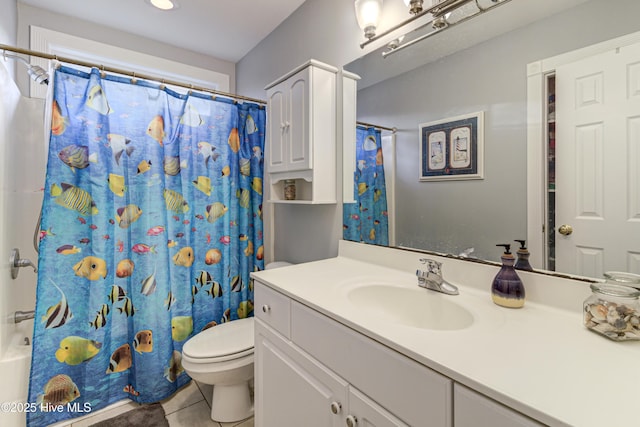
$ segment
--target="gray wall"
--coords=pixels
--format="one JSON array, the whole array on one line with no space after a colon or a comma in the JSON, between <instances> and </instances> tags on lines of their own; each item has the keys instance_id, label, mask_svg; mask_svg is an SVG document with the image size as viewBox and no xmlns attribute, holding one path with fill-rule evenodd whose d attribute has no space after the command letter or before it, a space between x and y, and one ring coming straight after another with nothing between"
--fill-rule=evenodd
<instances>
[{"instance_id":1,"label":"gray wall","mask_svg":"<svg viewBox=\"0 0 640 427\"><path fill-rule=\"evenodd\" d=\"M468 247L476 247L475 257L498 260L500 251L493 244L526 237L526 65L531 62L640 30L640 3L636 0L594 0L576 8L507 34L360 91L358 95L358 120L398 127L398 222L398 244L456 253ZM262 87L280 75L311 57L342 67L362 53L358 46L361 36L353 17L352 1L322 0L307 0L300 9L237 64L238 92L263 97ZM485 111L485 180L418 183L418 124L480 110ZM334 240L342 235L342 221L335 208L279 206L275 210L275 257L296 262L334 256L337 250Z\"/></svg>"},{"instance_id":2,"label":"gray wall","mask_svg":"<svg viewBox=\"0 0 640 427\"><path fill-rule=\"evenodd\" d=\"M29 48L29 38L30 26L32 25L115 46L159 57L202 68L224 73L230 75L230 92L234 93L236 84L235 69L235 64L188 50L124 32L90 22L40 9L20 3L18 7L17 36L17 45L23 48ZM18 82L21 88L25 88L29 80L25 73L18 73Z\"/></svg>"}]
</instances>

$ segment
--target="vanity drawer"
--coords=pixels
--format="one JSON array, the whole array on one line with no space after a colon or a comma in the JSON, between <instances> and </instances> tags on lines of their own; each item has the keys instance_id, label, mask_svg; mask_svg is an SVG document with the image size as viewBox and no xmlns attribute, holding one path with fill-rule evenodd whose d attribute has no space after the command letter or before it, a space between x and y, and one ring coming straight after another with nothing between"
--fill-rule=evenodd
<instances>
[{"instance_id":1,"label":"vanity drawer","mask_svg":"<svg viewBox=\"0 0 640 427\"><path fill-rule=\"evenodd\" d=\"M255 302L254 307L254 315L276 330L288 339L290 336L290 321L291 317L290 308L290 299L287 297L271 289L257 280L255 280L254 297Z\"/></svg>"},{"instance_id":2,"label":"vanity drawer","mask_svg":"<svg viewBox=\"0 0 640 427\"><path fill-rule=\"evenodd\" d=\"M417 426L424 425L425 420L429 420L429 426L451 427L453 410L452 397L452 380L365 336L296 301L291 301L291 340L358 389L363 391L373 400L409 425Z\"/></svg>"},{"instance_id":3,"label":"vanity drawer","mask_svg":"<svg viewBox=\"0 0 640 427\"><path fill-rule=\"evenodd\" d=\"M472 427L481 426L504 427L544 427L544 425L513 410L481 394L459 384L455 384L454 389L455 411L455 427Z\"/></svg>"}]
</instances>

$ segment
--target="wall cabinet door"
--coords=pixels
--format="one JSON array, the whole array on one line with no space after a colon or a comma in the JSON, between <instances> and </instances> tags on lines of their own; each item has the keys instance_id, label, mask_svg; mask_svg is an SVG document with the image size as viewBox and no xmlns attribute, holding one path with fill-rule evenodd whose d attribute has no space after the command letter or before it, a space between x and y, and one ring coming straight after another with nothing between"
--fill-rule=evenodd
<instances>
[{"instance_id":1,"label":"wall cabinet door","mask_svg":"<svg viewBox=\"0 0 640 427\"><path fill-rule=\"evenodd\" d=\"M478 427L482 426L501 427L540 427L545 426L501 404L459 384L454 384L454 413L455 427Z\"/></svg>"},{"instance_id":2,"label":"wall cabinet door","mask_svg":"<svg viewBox=\"0 0 640 427\"><path fill-rule=\"evenodd\" d=\"M289 146L289 150L287 158L287 171L307 170L311 169L313 164L311 156L313 141L310 137L310 130L311 92L310 88L311 82L311 68L306 68L295 75L287 81L289 85L289 110L290 124L288 128Z\"/></svg>"},{"instance_id":3,"label":"wall cabinet door","mask_svg":"<svg viewBox=\"0 0 640 427\"><path fill-rule=\"evenodd\" d=\"M343 408L347 403L347 383L295 348L271 331L260 321L256 319L255 366L255 396L256 416L255 421L257 427L272 427L293 426L318 427L343 426L344 412Z\"/></svg>"},{"instance_id":4,"label":"wall cabinet door","mask_svg":"<svg viewBox=\"0 0 640 427\"><path fill-rule=\"evenodd\" d=\"M285 152L289 135L286 123L289 120L287 116L287 96L286 92L287 86L285 81L268 92L268 104L269 108L268 125L268 166L270 171L281 171L286 170L286 154Z\"/></svg>"},{"instance_id":5,"label":"wall cabinet door","mask_svg":"<svg viewBox=\"0 0 640 427\"><path fill-rule=\"evenodd\" d=\"M308 170L312 168L311 147L312 142L309 131L311 104L311 66L300 71L267 91L269 113L268 117L269 137L269 173Z\"/></svg>"}]
</instances>

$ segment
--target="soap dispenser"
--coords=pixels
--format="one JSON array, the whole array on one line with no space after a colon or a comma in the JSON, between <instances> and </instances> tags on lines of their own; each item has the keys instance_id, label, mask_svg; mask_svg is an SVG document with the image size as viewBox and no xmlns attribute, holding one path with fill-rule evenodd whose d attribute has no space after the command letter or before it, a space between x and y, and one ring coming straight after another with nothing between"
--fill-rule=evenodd
<instances>
[{"instance_id":1,"label":"soap dispenser","mask_svg":"<svg viewBox=\"0 0 640 427\"><path fill-rule=\"evenodd\" d=\"M495 246L500 246L506 248L501 258L502 262L502 267L494 279L491 288L493 302L501 306L512 308L520 308L524 305L525 299L525 289L521 281L514 268L515 259L510 250L510 244L499 244Z\"/></svg>"},{"instance_id":2,"label":"soap dispenser","mask_svg":"<svg viewBox=\"0 0 640 427\"><path fill-rule=\"evenodd\" d=\"M529 258L530 254L525 244L527 242L524 240L516 240L514 241L520 243L520 247L517 251L517 260L515 264L515 268L522 270L533 271L533 269L529 262Z\"/></svg>"}]
</instances>

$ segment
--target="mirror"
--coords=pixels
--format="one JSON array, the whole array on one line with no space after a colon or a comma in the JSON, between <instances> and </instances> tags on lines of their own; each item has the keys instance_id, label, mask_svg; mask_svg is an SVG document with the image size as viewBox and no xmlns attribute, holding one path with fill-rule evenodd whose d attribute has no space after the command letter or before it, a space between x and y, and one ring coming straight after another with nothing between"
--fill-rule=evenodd
<instances>
[{"instance_id":1,"label":"mirror","mask_svg":"<svg viewBox=\"0 0 640 427\"><path fill-rule=\"evenodd\" d=\"M640 3L635 0L618 0L614 3L597 0L513 0L504 6L385 58L381 56L382 47L343 67L363 77L358 83L357 120L396 128L396 245L457 255L470 248L475 248L470 257L498 262L502 251L494 245L509 242L517 249L514 239L527 239L527 82L528 64L628 34L640 31ZM419 182L419 124L471 113L484 111L484 179ZM540 200L540 206L529 206L530 209L544 209L544 200ZM603 17L616 24L603 26Z\"/></svg>"}]
</instances>

